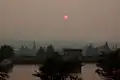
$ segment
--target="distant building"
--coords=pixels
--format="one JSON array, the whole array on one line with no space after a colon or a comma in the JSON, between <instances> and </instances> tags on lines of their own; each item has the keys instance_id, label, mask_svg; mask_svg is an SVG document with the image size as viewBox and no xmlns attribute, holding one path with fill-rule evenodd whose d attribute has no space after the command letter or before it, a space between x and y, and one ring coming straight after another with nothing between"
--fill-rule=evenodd
<instances>
[{"instance_id":1,"label":"distant building","mask_svg":"<svg viewBox=\"0 0 120 80\"><path fill-rule=\"evenodd\" d=\"M64 53L64 57L63 55L64 60L72 60L78 58L80 61L82 58L82 49L63 49Z\"/></svg>"},{"instance_id":2,"label":"distant building","mask_svg":"<svg viewBox=\"0 0 120 80\"><path fill-rule=\"evenodd\" d=\"M120 45L116 44L113 44L112 48L110 49L114 51L120 48Z\"/></svg>"},{"instance_id":3,"label":"distant building","mask_svg":"<svg viewBox=\"0 0 120 80\"><path fill-rule=\"evenodd\" d=\"M29 48L25 45L21 45L20 49L19 49L16 51L17 55L22 56L35 56L36 54L36 45L34 40L32 49Z\"/></svg>"},{"instance_id":4,"label":"distant building","mask_svg":"<svg viewBox=\"0 0 120 80\"><path fill-rule=\"evenodd\" d=\"M33 46L32 50L35 51L36 51L36 44L34 39Z\"/></svg>"},{"instance_id":5,"label":"distant building","mask_svg":"<svg viewBox=\"0 0 120 80\"><path fill-rule=\"evenodd\" d=\"M97 47L97 48L101 54L102 53L105 52L103 53L107 53L111 52L110 46L109 48L107 41L104 45Z\"/></svg>"},{"instance_id":6,"label":"distant building","mask_svg":"<svg viewBox=\"0 0 120 80\"><path fill-rule=\"evenodd\" d=\"M88 44L84 49L83 54L84 56L91 57L96 57L100 55L100 54L97 48L95 48L92 44Z\"/></svg>"}]
</instances>

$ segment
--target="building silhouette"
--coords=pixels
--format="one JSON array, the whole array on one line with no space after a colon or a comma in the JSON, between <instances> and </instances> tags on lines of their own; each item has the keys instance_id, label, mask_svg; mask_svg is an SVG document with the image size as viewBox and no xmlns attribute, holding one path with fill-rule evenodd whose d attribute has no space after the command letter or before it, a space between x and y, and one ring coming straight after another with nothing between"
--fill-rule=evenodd
<instances>
[{"instance_id":1,"label":"building silhouette","mask_svg":"<svg viewBox=\"0 0 120 80\"><path fill-rule=\"evenodd\" d=\"M98 49L100 53L106 53L106 54L110 52L111 52L111 50L108 44L108 42L107 42L103 45L96 48Z\"/></svg>"},{"instance_id":2,"label":"building silhouette","mask_svg":"<svg viewBox=\"0 0 120 80\"><path fill-rule=\"evenodd\" d=\"M24 44L25 45L21 45L21 46L16 52L18 56L35 56L36 54L36 45L34 40L32 48L30 48Z\"/></svg>"},{"instance_id":3,"label":"building silhouette","mask_svg":"<svg viewBox=\"0 0 120 80\"><path fill-rule=\"evenodd\" d=\"M98 57L100 54L97 48L95 48L92 44L88 44L84 49L83 54L88 57Z\"/></svg>"},{"instance_id":4,"label":"building silhouette","mask_svg":"<svg viewBox=\"0 0 120 80\"><path fill-rule=\"evenodd\" d=\"M36 44L34 39L33 46L32 50L36 51Z\"/></svg>"}]
</instances>

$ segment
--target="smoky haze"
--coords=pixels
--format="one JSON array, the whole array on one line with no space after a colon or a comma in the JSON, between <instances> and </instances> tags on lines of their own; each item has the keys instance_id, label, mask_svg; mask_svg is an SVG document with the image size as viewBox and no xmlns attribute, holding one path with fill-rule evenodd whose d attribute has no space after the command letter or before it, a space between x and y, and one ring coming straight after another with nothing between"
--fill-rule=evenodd
<instances>
[{"instance_id":1,"label":"smoky haze","mask_svg":"<svg viewBox=\"0 0 120 80\"><path fill-rule=\"evenodd\" d=\"M88 40L95 41L100 40L119 41L120 39L119 33L120 27L120 0L0 0L0 39L5 39L28 40L34 39L37 40L82 40ZM64 15L68 15L68 20L64 21Z\"/></svg>"}]
</instances>

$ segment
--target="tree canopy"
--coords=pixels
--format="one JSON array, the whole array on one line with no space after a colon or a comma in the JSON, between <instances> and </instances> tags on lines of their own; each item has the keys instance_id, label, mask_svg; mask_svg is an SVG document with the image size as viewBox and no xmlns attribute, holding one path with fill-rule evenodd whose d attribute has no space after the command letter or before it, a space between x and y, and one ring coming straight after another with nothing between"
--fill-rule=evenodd
<instances>
[{"instance_id":1,"label":"tree canopy","mask_svg":"<svg viewBox=\"0 0 120 80\"><path fill-rule=\"evenodd\" d=\"M7 80L9 77L8 73L13 67L13 66L12 62L8 60L8 61L4 59L8 59L13 57L15 53L14 52L13 48L11 46L7 45L3 45L2 47L1 45L0 52L0 80ZM7 61L7 65L6 63ZM10 62L10 63L9 64L9 62ZM4 65L4 63L5 63L5 64Z\"/></svg>"},{"instance_id":2,"label":"tree canopy","mask_svg":"<svg viewBox=\"0 0 120 80\"><path fill-rule=\"evenodd\" d=\"M44 62L47 58L49 58L53 56L57 56L59 54L56 54L56 53L53 46L52 45L48 45L46 49L46 51L44 47L40 47L38 50L36 54L36 59L40 61L40 62Z\"/></svg>"},{"instance_id":3,"label":"tree canopy","mask_svg":"<svg viewBox=\"0 0 120 80\"><path fill-rule=\"evenodd\" d=\"M106 72L107 76L113 76L114 80L118 80L120 80L120 78L118 79L118 74L119 74L120 77L120 71L119 73L116 74L113 73L114 69L116 71L120 69L120 49L115 50L117 51L111 51L109 54L105 55L102 56L102 60L101 58L98 62L99 65L98 66L103 69L104 72ZM117 76L116 77L116 75L117 75Z\"/></svg>"},{"instance_id":4,"label":"tree canopy","mask_svg":"<svg viewBox=\"0 0 120 80\"><path fill-rule=\"evenodd\" d=\"M0 61L2 61L4 59L10 58L14 56L15 52L14 54L14 50L11 46L7 45L3 45L2 47L1 45L0 52Z\"/></svg>"},{"instance_id":5,"label":"tree canopy","mask_svg":"<svg viewBox=\"0 0 120 80\"><path fill-rule=\"evenodd\" d=\"M80 70L82 65L81 66L82 62L77 59L70 61L64 61L62 57L59 53L58 54L57 52L53 54L57 54L47 58L43 64L43 66L38 68L40 69L38 70L42 73L39 73L38 77L43 78L43 76L48 77L48 76L56 78L57 79L54 79L55 80L63 80L65 79L61 79L65 76L70 76L70 73L74 73L77 68L77 71L79 71ZM48 80L53 80L53 79L47 79ZM42 80L46 80L46 79L42 79ZM79 70L78 69L79 67Z\"/></svg>"},{"instance_id":6,"label":"tree canopy","mask_svg":"<svg viewBox=\"0 0 120 80\"><path fill-rule=\"evenodd\" d=\"M40 47L37 52L36 55L36 59L41 61L45 61L46 57L46 55L45 51L43 47Z\"/></svg>"}]
</instances>

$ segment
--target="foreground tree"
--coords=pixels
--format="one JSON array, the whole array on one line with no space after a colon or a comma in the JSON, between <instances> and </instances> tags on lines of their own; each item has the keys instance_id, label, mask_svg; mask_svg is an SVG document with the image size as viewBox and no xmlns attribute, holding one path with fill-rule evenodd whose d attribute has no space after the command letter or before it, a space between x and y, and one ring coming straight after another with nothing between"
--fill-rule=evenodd
<instances>
[{"instance_id":1,"label":"foreground tree","mask_svg":"<svg viewBox=\"0 0 120 80\"><path fill-rule=\"evenodd\" d=\"M4 59L12 58L14 55L14 51L12 47L8 45L3 45L2 47L1 45L0 52L0 61L2 61Z\"/></svg>"},{"instance_id":2,"label":"foreground tree","mask_svg":"<svg viewBox=\"0 0 120 80\"><path fill-rule=\"evenodd\" d=\"M9 70L10 72L13 67L13 64L11 60L11 59L14 55L14 51L12 47L8 45L3 45L2 47L1 45L0 52L0 80L7 80L9 78L8 74Z\"/></svg>"},{"instance_id":3,"label":"foreground tree","mask_svg":"<svg viewBox=\"0 0 120 80\"><path fill-rule=\"evenodd\" d=\"M52 57L54 55L55 51L54 47L52 45L50 45L48 46L47 47L46 51L47 57Z\"/></svg>"},{"instance_id":4,"label":"foreground tree","mask_svg":"<svg viewBox=\"0 0 120 80\"><path fill-rule=\"evenodd\" d=\"M74 77L69 74L72 73L76 71L76 69L81 68L81 62L77 60L73 61L64 61L61 55L58 54L60 53L55 53L53 54L57 54L53 56L48 58L47 59L44 63L42 67L39 67L39 72L35 73L37 74L32 74L35 76L40 77L41 80L66 80L69 76L71 79L69 80L78 80L76 79L77 77L78 76Z\"/></svg>"},{"instance_id":5,"label":"foreground tree","mask_svg":"<svg viewBox=\"0 0 120 80\"><path fill-rule=\"evenodd\" d=\"M113 51L106 55L105 54L100 57L102 57L98 62L97 67L101 68L99 69L97 69L96 72L102 76L109 78L112 78L114 80L120 80L120 49L115 50L117 51Z\"/></svg>"},{"instance_id":6,"label":"foreground tree","mask_svg":"<svg viewBox=\"0 0 120 80\"><path fill-rule=\"evenodd\" d=\"M36 55L36 57L37 61L44 62L46 58L46 54L44 48L42 47L40 47L37 52Z\"/></svg>"},{"instance_id":7,"label":"foreground tree","mask_svg":"<svg viewBox=\"0 0 120 80\"><path fill-rule=\"evenodd\" d=\"M0 73L0 80L7 80L9 77L7 73L1 72Z\"/></svg>"}]
</instances>

